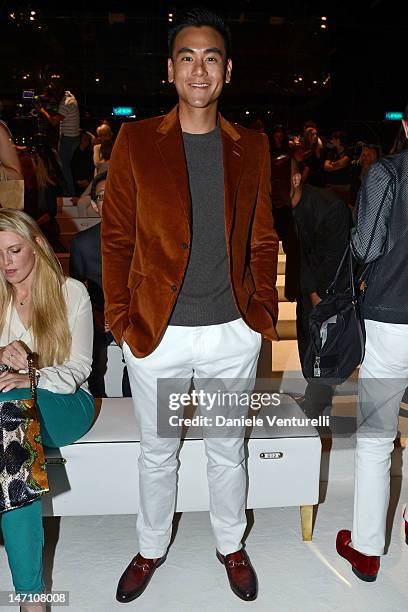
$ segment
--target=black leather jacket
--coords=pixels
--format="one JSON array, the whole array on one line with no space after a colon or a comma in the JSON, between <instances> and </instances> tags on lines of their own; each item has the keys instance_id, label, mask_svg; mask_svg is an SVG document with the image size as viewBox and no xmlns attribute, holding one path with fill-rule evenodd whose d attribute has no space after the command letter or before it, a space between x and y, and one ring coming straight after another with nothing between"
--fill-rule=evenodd
<instances>
[{"instance_id":1,"label":"black leather jacket","mask_svg":"<svg viewBox=\"0 0 408 612\"><path fill-rule=\"evenodd\" d=\"M302 189L302 195L298 204L293 211L299 237L300 263L300 292L302 296L308 296L313 292L317 292L320 297L324 297L326 290L333 280L339 264L349 240L350 220L350 213L344 202L334 193L328 190L318 188L305 184Z\"/></svg>"},{"instance_id":2,"label":"black leather jacket","mask_svg":"<svg viewBox=\"0 0 408 612\"><path fill-rule=\"evenodd\" d=\"M363 305L363 318L384 322L408 324L408 149L398 154L385 157L372 165L360 190L355 213L355 223L352 233L352 246L355 254L362 263L372 263L368 277L366 295Z\"/></svg>"}]
</instances>

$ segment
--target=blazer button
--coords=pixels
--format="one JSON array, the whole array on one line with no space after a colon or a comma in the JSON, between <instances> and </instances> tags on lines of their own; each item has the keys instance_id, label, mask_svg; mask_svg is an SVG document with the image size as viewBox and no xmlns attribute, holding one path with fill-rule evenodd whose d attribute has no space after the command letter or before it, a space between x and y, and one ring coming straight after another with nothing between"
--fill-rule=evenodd
<instances>
[{"instance_id":1,"label":"blazer button","mask_svg":"<svg viewBox=\"0 0 408 612\"><path fill-rule=\"evenodd\" d=\"M181 245L182 249L187 250L189 247L190 246L186 243L184 241Z\"/></svg>"},{"instance_id":2,"label":"blazer button","mask_svg":"<svg viewBox=\"0 0 408 612\"><path fill-rule=\"evenodd\" d=\"M171 290L174 292L178 291L177 290L177 286L173 284L172 286L171 284Z\"/></svg>"}]
</instances>

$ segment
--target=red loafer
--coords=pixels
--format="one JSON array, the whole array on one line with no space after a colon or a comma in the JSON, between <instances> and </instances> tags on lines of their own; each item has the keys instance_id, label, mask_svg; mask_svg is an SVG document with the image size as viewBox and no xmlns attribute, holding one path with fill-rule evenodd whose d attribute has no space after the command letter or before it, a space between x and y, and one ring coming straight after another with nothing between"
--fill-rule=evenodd
<instances>
[{"instance_id":1,"label":"red loafer","mask_svg":"<svg viewBox=\"0 0 408 612\"><path fill-rule=\"evenodd\" d=\"M348 530L342 530L338 532L336 542L336 547L338 554L350 562L352 566L352 570L357 577L366 582L372 582L376 580L380 565L380 557L366 555L354 549L350 546L351 538L351 532Z\"/></svg>"},{"instance_id":2,"label":"red loafer","mask_svg":"<svg viewBox=\"0 0 408 612\"><path fill-rule=\"evenodd\" d=\"M125 603L130 602L138 597L143 593L151 579L155 571L160 565L164 563L166 556L156 559L147 559L138 553L132 560L120 578L117 589L116 598L118 602Z\"/></svg>"},{"instance_id":3,"label":"red loafer","mask_svg":"<svg viewBox=\"0 0 408 612\"><path fill-rule=\"evenodd\" d=\"M239 598L245 601L252 601L256 599L258 592L257 578L248 556L244 550L240 550L224 556L217 551L216 555L220 562L225 566L231 589Z\"/></svg>"},{"instance_id":4,"label":"red loafer","mask_svg":"<svg viewBox=\"0 0 408 612\"><path fill-rule=\"evenodd\" d=\"M405 531L405 536L406 544L408 544L408 521L404 519Z\"/></svg>"}]
</instances>

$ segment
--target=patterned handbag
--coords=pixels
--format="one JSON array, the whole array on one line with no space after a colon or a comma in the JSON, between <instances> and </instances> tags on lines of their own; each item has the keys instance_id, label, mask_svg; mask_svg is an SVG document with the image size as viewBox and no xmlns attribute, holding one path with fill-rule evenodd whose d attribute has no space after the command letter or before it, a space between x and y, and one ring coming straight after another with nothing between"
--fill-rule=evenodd
<instances>
[{"instance_id":1,"label":"patterned handbag","mask_svg":"<svg viewBox=\"0 0 408 612\"><path fill-rule=\"evenodd\" d=\"M29 369L31 399L23 399L9 400L0 402L0 513L23 506L35 500L40 496L49 491L44 452L41 439L40 426L36 409L35 394L35 370L33 366L33 355L28 353L27 358ZM3 372L8 366L0 366Z\"/></svg>"}]
</instances>

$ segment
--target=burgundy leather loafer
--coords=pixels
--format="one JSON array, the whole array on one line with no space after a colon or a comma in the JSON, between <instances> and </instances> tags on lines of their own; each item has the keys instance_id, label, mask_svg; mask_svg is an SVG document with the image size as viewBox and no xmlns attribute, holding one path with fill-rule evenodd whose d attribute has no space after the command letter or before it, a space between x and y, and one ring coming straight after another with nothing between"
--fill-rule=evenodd
<instances>
[{"instance_id":1,"label":"burgundy leather loafer","mask_svg":"<svg viewBox=\"0 0 408 612\"><path fill-rule=\"evenodd\" d=\"M248 556L244 550L240 550L225 556L216 551L216 555L220 562L225 566L230 585L233 592L240 598L245 601L252 601L256 599L258 592L258 587L257 578Z\"/></svg>"},{"instance_id":2,"label":"burgundy leather loafer","mask_svg":"<svg viewBox=\"0 0 408 612\"><path fill-rule=\"evenodd\" d=\"M408 521L404 519L405 533L405 537L406 543L408 546Z\"/></svg>"},{"instance_id":3,"label":"burgundy leather loafer","mask_svg":"<svg viewBox=\"0 0 408 612\"><path fill-rule=\"evenodd\" d=\"M118 602L125 603L130 602L138 597L143 593L151 579L155 571L160 565L164 563L166 556L156 559L158 560L144 558L141 554L137 554L132 560L120 578L117 589L116 598Z\"/></svg>"},{"instance_id":4,"label":"burgundy leather loafer","mask_svg":"<svg viewBox=\"0 0 408 612\"><path fill-rule=\"evenodd\" d=\"M337 553L351 563L353 571L357 577L366 582L372 582L376 580L380 565L380 557L366 555L354 549L350 545L351 539L351 532L348 530L342 530L338 532L336 542Z\"/></svg>"}]
</instances>

